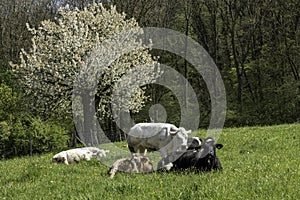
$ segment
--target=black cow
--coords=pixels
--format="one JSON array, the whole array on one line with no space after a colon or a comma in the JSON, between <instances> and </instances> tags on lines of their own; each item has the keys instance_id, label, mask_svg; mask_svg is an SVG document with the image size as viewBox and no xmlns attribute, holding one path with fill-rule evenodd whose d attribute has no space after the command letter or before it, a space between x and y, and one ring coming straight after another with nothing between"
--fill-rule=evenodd
<instances>
[{"instance_id":1,"label":"black cow","mask_svg":"<svg viewBox=\"0 0 300 200\"><path fill-rule=\"evenodd\" d=\"M184 152L174 152L166 158L164 159L168 159L166 161L162 161L162 159L158 164L158 169L161 169L161 162L172 162L173 166L170 170L177 170L194 169L198 171L204 171L221 170L222 166L220 161L216 154L216 148L220 149L224 146L221 144L215 144L215 140L211 137L207 137L201 145L201 148L194 150L187 150Z\"/></svg>"}]
</instances>

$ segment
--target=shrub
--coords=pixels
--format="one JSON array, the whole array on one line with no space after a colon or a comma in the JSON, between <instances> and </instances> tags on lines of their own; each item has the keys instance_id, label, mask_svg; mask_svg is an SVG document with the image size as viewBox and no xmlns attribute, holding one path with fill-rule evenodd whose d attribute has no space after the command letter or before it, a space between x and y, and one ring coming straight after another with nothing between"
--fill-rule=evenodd
<instances>
[{"instance_id":1,"label":"shrub","mask_svg":"<svg viewBox=\"0 0 300 200\"><path fill-rule=\"evenodd\" d=\"M19 114L20 109L21 111L19 104L20 106L22 95L13 91L13 89L6 85L2 83L0 85L0 121L3 121L8 119L12 117L10 116L13 115Z\"/></svg>"},{"instance_id":2,"label":"shrub","mask_svg":"<svg viewBox=\"0 0 300 200\"><path fill-rule=\"evenodd\" d=\"M64 128L51 122L52 123L42 121L40 118L24 118L22 119L17 119L13 122L14 121L4 121L0 122L0 156L3 158L9 158L13 157L18 156L28 155L32 153L40 153L49 152L56 149L61 149L67 147L68 135L68 131Z\"/></svg>"},{"instance_id":3,"label":"shrub","mask_svg":"<svg viewBox=\"0 0 300 200\"><path fill-rule=\"evenodd\" d=\"M29 134L32 138L32 142L34 151L38 153L46 152L51 151L54 149L61 149L65 147L66 147L68 139L69 139L67 131L62 127L53 123L44 123L41 119L37 118L39 119L34 119L31 125L30 132Z\"/></svg>"}]
</instances>

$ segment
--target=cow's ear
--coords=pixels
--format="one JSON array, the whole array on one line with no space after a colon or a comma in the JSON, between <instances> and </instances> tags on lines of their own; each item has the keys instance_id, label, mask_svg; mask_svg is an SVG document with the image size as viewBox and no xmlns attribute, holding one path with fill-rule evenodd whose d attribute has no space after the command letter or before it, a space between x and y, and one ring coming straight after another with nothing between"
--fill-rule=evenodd
<instances>
[{"instance_id":1,"label":"cow's ear","mask_svg":"<svg viewBox=\"0 0 300 200\"><path fill-rule=\"evenodd\" d=\"M220 149L224 146L221 144L216 144L216 148L219 149Z\"/></svg>"}]
</instances>

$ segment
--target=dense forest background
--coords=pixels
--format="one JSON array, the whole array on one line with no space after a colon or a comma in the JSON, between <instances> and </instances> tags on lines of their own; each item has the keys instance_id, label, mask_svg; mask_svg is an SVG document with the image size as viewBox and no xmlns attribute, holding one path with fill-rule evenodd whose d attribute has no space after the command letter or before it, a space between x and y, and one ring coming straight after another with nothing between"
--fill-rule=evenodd
<instances>
[{"instance_id":1,"label":"dense forest background","mask_svg":"<svg viewBox=\"0 0 300 200\"><path fill-rule=\"evenodd\" d=\"M126 13L127 18L135 18L141 27L160 27L173 29L189 36L202 45L214 60L221 74L226 88L227 102L227 115L225 123L226 127L240 126L265 125L300 122L300 28L300 2L292 0L199 0L101 0L104 6L116 5L118 11ZM51 113L39 113L28 106L23 87L8 62L18 63L21 49L30 50L32 34L26 29L26 23L37 28L42 20L49 19L54 19L57 15L59 7L69 4L71 8L75 7L82 8L94 0L0 0L0 127L0 153L1 157L48 151L67 144L59 142L57 138L73 136L73 140L68 140L68 146L75 145L75 133L71 116L58 116ZM210 118L210 98L205 83L202 78L190 64L183 59L167 52L152 50L152 55L159 56L159 62L172 67L184 75L197 93L201 115L199 128L207 128ZM163 105L167 113L167 121L178 125L180 121L179 103L171 92L161 86L155 85L149 85L147 92L151 99L139 113L132 113L136 121L150 121L148 111L151 105L159 104ZM109 137L113 140L124 139L122 134L111 119L102 119L101 124Z\"/></svg>"}]
</instances>

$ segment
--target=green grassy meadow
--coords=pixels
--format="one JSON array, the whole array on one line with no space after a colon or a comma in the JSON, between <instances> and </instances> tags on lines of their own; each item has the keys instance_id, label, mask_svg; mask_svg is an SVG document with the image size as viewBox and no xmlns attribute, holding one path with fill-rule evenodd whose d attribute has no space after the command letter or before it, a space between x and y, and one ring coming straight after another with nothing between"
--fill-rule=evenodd
<instances>
[{"instance_id":1,"label":"green grassy meadow","mask_svg":"<svg viewBox=\"0 0 300 200\"><path fill-rule=\"evenodd\" d=\"M219 172L203 173L179 172L140 174L117 173L113 179L109 178L107 174L109 167L102 163L111 163L121 156L113 148L103 162L93 160L67 166L51 163L51 159L54 153L30 157L25 157L8 160L0 160L0 199L120 199L124 200L129 199L241 199L300 199L300 124L291 124L266 127L256 127L230 128L224 129L218 141L225 146L217 152L223 166L223 171ZM192 135L205 137L206 131L200 130ZM127 150L123 142L114 144L126 152ZM109 145L99 147L110 149Z\"/></svg>"}]
</instances>

